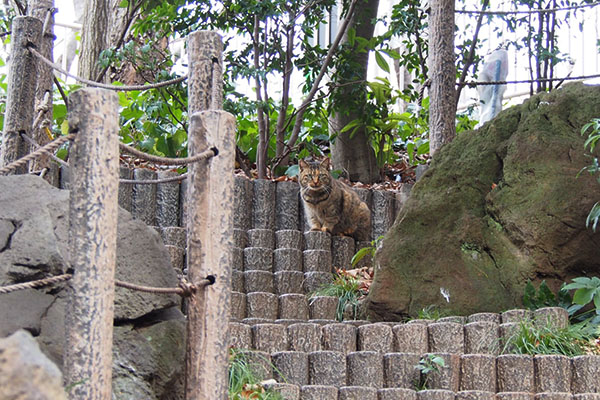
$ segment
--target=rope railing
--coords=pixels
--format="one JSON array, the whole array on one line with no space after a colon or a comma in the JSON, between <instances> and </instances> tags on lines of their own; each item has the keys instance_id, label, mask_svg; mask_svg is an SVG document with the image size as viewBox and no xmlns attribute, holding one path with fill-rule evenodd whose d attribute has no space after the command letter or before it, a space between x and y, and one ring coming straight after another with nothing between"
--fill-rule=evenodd
<instances>
[{"instance_id":1,"label":"rope railing","mask_svg":"<svg viewBox=\"0 0 600 400\"><path fill-rule=\"evenodd\" d=\"M185 173L180 175L166 178L158 179L137 180L133 179L120 179L118 183L125 184L157 184L173 182L181 181L187 179L188 175L189 174Z\"/></svg>"},{"instance_id":2,"label":"rope railing","mask_svg":"<svg viewBox=\"0 0 600 400\"><path fill-rule=\"evenodd\" d=\"M21 133L20 136L37 150L42 148L35 140L24 133ZM51 151L44 149L43 151L48 155L55 161L59 163L61 165L65 167L69 167L69 164L54 155L53 151Z\"/></svg>"},{"instance_id":3,"label":"rope railing","mask_svg":"<svg viewBox=\"0 0 600 400\"><path fill-rule=\"evenodd\" d=\"M519 10L503 11L499 10L495 11L468 10L455 10L455 13L468 14L500 15L523 14L534 14L551 13L563 11L567 11L596 6L600 4L600 2L594 2L585 4L554 8L550 9Z\"/></svg>"},{"instance_id":4,"label":"rope railing","mask_svg":"<svg viewBox=\"0 0 600 400\"><path fill-rule=\"evenodd\" d=\"M115 280L115 286L137 291L148 293L169 295L174 294L184 297L192 296L198 290L214 283L216 278L210 276L194 284L189 282L184 278L181 278L176 288L153 287L134 284L118 280ZM71 274L64 274L46 278L33 281L4 286L0 287L0 294L6 294L22 290L38 288L68 281L74 276Z\"/></svg>"},{"instance_id":5,"label":"rope railing","mask_svg":"<svg viewBox=\"0 0 600 400\"><path fill-rule=\"evenodd\" d=\"M77 76L68 72L59 65L46 58L33 47L28 47L29 51L37 57L41 61L48 66L63 74L89 86L111 90L120 91L128 91L145 90L159 88L179 83L187 79L188 75L152 84L136 85L127 85L119 86L110 84L106 84L97 82Z\"/></svg>"},{"instance_id":6,"label":"rope railing","mask_svg":"<svg viewBox=\"0 0 600 400\"><path fill-rule=\"evenodd\" d=\"M44 146L25 156L13 162L8 164L0 169L0 175L4 175L14 170L24 166L29 162L34 160L43 154L56 150L66 142L75 138L75 134L71 134L64 136L62 136Z\"/></svg>"},{"instance_id":7,"label":"rope railing","mask_svg":"<svg viewBox=\"0 0 600 400\"><path fill-rule=\"evenodd\" d=\"M515 84L527 83L544 82L558 81L577 80L582 80L589 79L600 78L600 74L595 74L591 75L581 76L570 77L570 76L559 78L541 78L525 80L507 81L483 81L479 82L473 81L469 82L465 82L466 86L472 87L484 85L492 85Z\"/></svg>"},{"instance_id":8,"label":"rope railing","mask_svg":"<svg viewBox=\"0 0 600 400\"><path fill-rule=\"evenodd\" d=\"M185 165L208 159L214 157L218 155L218 149L215 147L213 147L195 155L195 156L184 158L174 158L162 157L153 155L140 151L122 143L119 144L120 149L126 152L134 155L147 161L154 162L159 164L170 165Z\"/></svg>"}]
</instances>

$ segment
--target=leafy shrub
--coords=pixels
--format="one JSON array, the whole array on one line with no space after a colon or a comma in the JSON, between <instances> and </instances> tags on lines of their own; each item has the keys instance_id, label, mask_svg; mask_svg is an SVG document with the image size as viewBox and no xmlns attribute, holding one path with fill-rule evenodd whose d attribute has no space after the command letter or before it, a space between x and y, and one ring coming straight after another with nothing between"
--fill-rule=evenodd
<instances>
[{"instance_id":1,"label":"leafy shrub","mask_svg":"<svg viewBox=\"0 0 600 400\"><path fill-rule=\"evenodd\" d=\"M331 296L338 297L339 300L336 312L336 319L341 322L344 318L344 312L347 306L351 306L353 316L357 315L359 300L362 297L367 294L361 289L361 283L359 279L353 277L342 270L338 270L334 277L334 280L330 283L323 285L318 289L311 293L310 297L323 296Z\"/></svg>"},{"instance_id":2,"label":"leafy shrub","mask_svg":"<svg viewBox=\"0 0 600 400\"><path fill-rule=\"evenodd\" d=\"M584 135L589 131L588 138L584 144L584 148L589 148L589 152L593 152L597 143L600 139L600 118L591 120L591 122L583 126L581 130L581 134ZM591 226L594 232L596 231L600 217L600 201L595 203L590 211L586 220L586 226L589 227ZM592 163L581 170L578 175L585 171L586 171L593 175L600 171L600 167L598 157L594 156L592 158ZM600 173L597 177L598 183L600 183Z\"/></svg>"},{"instance_id":3,"label":"leafy shrub","mask_svg":"<svg viewBox=\"0 0 600 400\"><path fill-rule=\"evenodd\" d=\"M519 324L519 330L504 342L502 353L530 354L529 355L543 354L547 355L556 354L570 356L574 356L586 354L586 344L595 339L598 335L598 326L587 322L580 323L571 325L566 328L560 328L549 325L539 326L530 321L524 321Z\"/></svg>"},{"instance_id":4,"label":"leafy shrub","mask_svg":"<svg viewBox=\"0 0 600 400\"><path fill-rule=\"evenodd\" d=\"M265 400L283 400L281 394L265 389L256 377L253 371L253 366L248 360L244 353L236 349L230 349L229 370L229 399L234 400L244 400L248 399Z\"/></svg>"},{"instance_id":5,"label":"leafy shrub","mask_svg":"<svg viewBox=\"0 0 600 400\"><path fill-rule=\"evenodd\" d=\"M595 325L600 325L600 279L596 277L580 277L572 279L573 283L563 284L556 295L550 290L545 281L542 281L537 291L532 283L528 280L523 298L523 302L524 306L532 310L538 309L544 307L561 307L567 310L571 323L583 322L585 321ZM593 307L582 311L589 303L593 303ZM568 291L576 289L572 297Z\"/></svg>"}]
</instances>

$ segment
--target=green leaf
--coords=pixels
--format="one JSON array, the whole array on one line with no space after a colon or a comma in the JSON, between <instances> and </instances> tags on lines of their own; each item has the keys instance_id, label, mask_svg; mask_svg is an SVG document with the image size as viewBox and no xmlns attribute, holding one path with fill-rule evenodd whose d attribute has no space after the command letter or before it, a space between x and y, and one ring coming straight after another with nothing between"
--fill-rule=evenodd
<instances>
[{"instance_id":1,"label":"green leaf","mask_svg":"<svg viewBox=\"0 0 600 400\"><path fill-rule=\"evenodd\" d=\"M354 44L356 36L356 31L354 28L350 28L349 30L348 28L347 34L348 42L350 46L354 46Z\"/></svg>"},{"instance_id":2,"label":"green leaf","mask_svg":"<svg viewBox=\"0 0 600 400\"><path fill-rule=\"evenodd\" d=\"M61 124L60 130L63 135L68 135L69 133L69 128L68 119L65 119Z\"/></svg>"},{"instance_id":3,"label":"green leaf","mask_svg":"<svg viewBox=\"0 0 600 400\"><path fill-rule=\"evenodd\" d=\"M299 172L299 166L296 164L294 165L289 166L285 172L285 175L289 177L291 177L298 176Z\"/></svg>"},{"instance_id":4,"label":"green leaf","mask_svg":"<svg viewBox=\"0 0 600 400\"><path fill-rule=\"evenodd\" d=\"M339 133L343 133L361 125L362 123L362 121L360 119L356 119L351 121L339 131L341 132Z\"/></svg>"},{"instance_id":5,"label":"green leaf","mask_svg":"<svg viewBox=\"0 0 600 400\"><path fill-rule=\"evenodd\" d=\"M390 69L388 64L384 57L382 56L380 52L376 51L378 52L375 52L375 59L376 61L378 66L383 70L388 73L390 73Z\"/></svg>"},{"instance_id":6,"label":"green leaf","mask_svg":"<svg viewBox=\"0 0 600 400\"><path fill-rule=\"evenodd\" d=\"M575 291L573 298L573 302L577 304L584 305L589 303L592 299L594 295L595 291L594 289L586 288L582 288Z\"/></svg>"},{"instance_id":7,"label":"green leaf","mask_svg":"<svg viewBox=\"0 0 600 400\"><path fill-rule=\"evenodd\" d=\"M354 266L361 260L366 256L372 253L374 249L373 247L368 246L360 249L355 253L351 260L351 265Z\"/></svg>"}]
</instances>

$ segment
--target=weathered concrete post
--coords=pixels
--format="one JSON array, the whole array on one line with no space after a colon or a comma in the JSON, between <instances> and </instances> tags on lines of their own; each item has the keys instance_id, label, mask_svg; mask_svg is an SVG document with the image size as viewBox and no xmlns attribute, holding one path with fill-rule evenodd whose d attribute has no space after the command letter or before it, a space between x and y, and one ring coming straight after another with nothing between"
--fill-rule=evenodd
<instances>
[{"instance_id":1,"label":"weathered concrete post","mask_svg":"<svg viewBox=\"0 0 600 400\"><path fill-rule=\"evenodd\" d=\"M443 145L453 140L455 135L456 93L455 89L456 73L454 50L454 18L455 0L433 0L430 2L431 12L429 19L430 27L429 52L430 58L429 74L431 78L430 97L430 115L429 120L430 136L430 152L432 156Z\"/></svg>"},{"instance_id":2,"label":"weathered concrete post","mask_svg":"<svg viewBox=\"0 0 600 400\"><path fill-rule=\"evenodd\" d=\"M116 257L119 164L118 135L118 97L116 93L101 89L84 88L71 94L69 100L69 125L71 132L78 132L71 153L71 180L69 245L71 266L73 270L70 295L66 311L66 320L67 333L65 351L65 374L67 386L72 385L69 395L70 399L111 400L112 336L114 308L114 276Z\"/></svg>"},{"instance_id":3,"label":"weathered concrete post","mask_svg":"<svg viewBox=\"0 0 600 400\"><path fill-rule=\"evenodd\" d=\"M12 49L9 62L7 98L2 145L0 152L0 168L28 154L27 147L21 138L20 133L30 134L33 122L34 96L35 96L38 61L32 53L28 50L27 45L38 45L43 23L35 17L23 16L25 17L15 17L12 24ZM16 175L28 171L24 166L15 170Z\"/></svg>"},{"instance_id":4,"label":"weathered concrete post","mask_svg":"<svg viewBox=\"0 0 600 400\"><path fill-rule=\"evenodd\" d=\"M228 360L232 249L233 245L233 173L235 154L235 117L219 109L222 107L222 39L217 33L200 31L190 34L188 43L190 63L190 74L188 83L190 124L188 139L188 154L192 156L210 147L218 149L217 157L190 165L187 198L188 209L187 218L187 259L189 279L193 284L207 278L214 283L199 289L188 301L188 322L185 395L187 400L206 399L226 399L228 384L227 372Z\"/></svg>"},{"instance_id":5,"label":"weathered concrete post","mask_svg":"<svg viewBox=\"0 0 600 400\"><path fill-rule=\"evenodd\" d=\"M230 315L231 267L233 220L232 208L233 196L234 143L236 122L232 114L215 110L192 114L189 139L189 152L190 156L211 146L218 147L219 155L210 160L189 165L190 180L188 188L188 196L190 200L188 208L188 268L189 280L193 283L213 276L214 284L198 290L195 295L190 298L188 310L188 347L186 359L186 399L226 399L228 383L227 375L228 357L228 324Z\"/></svg>"},{"instance_id":6,"label":"weathered concrete post","mask_svg":"<svg viewBox=\"0 0 600 400\"><path fill-rule=\"evenodd\" d=\"M210 31L197 31L190 34L188 38L189 63L188 92L188 112L191 116L194 112L212 109L222 109L223 98L222 57L223 46L221 37L218 33Z\"/></svg>"},{"instance_id":7,"label":"weathered concrete post","mask_svg":"<svg viewBox=\"0 0 600 400\"><path fill-rule=\"evenodd\" d=\"M52 120L52 112L53 68L42 63L38 64L38 74L36 91L35 96L35 107L34 118L37 118L40 112L42 117L39 122L38 126L34 128L31 136L38 144L43 146L52 140L47 133L48 125ZM42 33L38 51L48 59L53 61L54 23L54 0L28 0L27 10L28 14L41 20L45 29ZM45 168L49 168L54 167L50 174L45 174L45 179L49 181L53 186L58 186L58 169L57 164L51 163L49 155L43 155L30 164L30 169L36 171Z\"/></svg>"}]
</instances>

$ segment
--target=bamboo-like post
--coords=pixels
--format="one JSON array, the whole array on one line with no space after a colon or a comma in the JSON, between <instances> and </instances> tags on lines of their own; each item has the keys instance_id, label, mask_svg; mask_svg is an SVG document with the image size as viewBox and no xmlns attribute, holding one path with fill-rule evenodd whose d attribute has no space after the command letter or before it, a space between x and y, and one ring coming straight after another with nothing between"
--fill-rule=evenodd
<instances>
[{"instance_id":1,"label":"bamboo-like post","mask_svg":"<svg viewBox=\"0 0 600 400\"><path fill-rule=\"evenodd\" d=\"M69 391L69 399L111 400L112 352L112 337L114 309L114 275L116 260L119 164L118 135L118 97L116 93L104 89L86 88L73 92L69 98L69 130L77 133L71 152L71 187L69 221L69 240L70 262L73 274L66 312L65 378Z\"/></svg>"},{"instance_id":2,"label":"bamboo-like post","mask_svg":"<svg viewBox=\"0 0 600 400\"><path fill-rule=\"evenodd\" d=\"M430 56L430 65L429 74L431 78L430 97L430 115L429 119L430 137L430 150L431 156L445 144L453 140L455 135L456 93L455 89L456 75L454 48L454 18L455 0L431 0L429 52Z\"/></svg>"},{"instance_id":3,"label":"bamboo-like post","mask_svg":"<svg viewBox=\"0 0 600 400\"><path fill-rule=\"evenodd\" d=\"M218 33L211 31L197 31L190 34L188 38L189 65L188 90L188 114L191 115L196 112L212 109L222 109L223 98L222 59L223 46L221 37Z\"/></svg>"},{"instance_id":4,"label":"bamboo-like post","mask_svg":"<svg viewBox=\"0 0 600 400\"><path fill-rule=\"evenodd\" d=\"M188 336L186 359L186 399L226 399L228 384L228 324L230 317L231 265L231 255L233 227L233 176L235 148L234 142L236 123L235 118L229 113L218 110L194 113L191 119L188 149L191 156L211 146L218 148L218 155L211 160L189 165L188 208L188 274L191 282L198 282L204 278L215 279L213 284L200 289L189 299L188 316Z\"/></svg>"},{"instance_id":5,"label":"bamboo-like post","mask_svg":"<svg viewBox=\"0 0 600 400\"><path fill-rule=\"evenodd\" d=\"M34 100L38 67L38 61L32 53L28 50L27 45L38 45L43 23L37 18L26 16L14 18L12 25L12 48L9 61L7 98L2 145L0 152L0 168L28 154L28 147L20 137L20 133L30 134L34 116ZM15 170L16 175L27 172L26 167L21 167Z\"/></svg>"}]
</instances>

